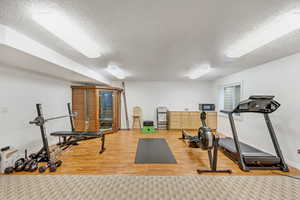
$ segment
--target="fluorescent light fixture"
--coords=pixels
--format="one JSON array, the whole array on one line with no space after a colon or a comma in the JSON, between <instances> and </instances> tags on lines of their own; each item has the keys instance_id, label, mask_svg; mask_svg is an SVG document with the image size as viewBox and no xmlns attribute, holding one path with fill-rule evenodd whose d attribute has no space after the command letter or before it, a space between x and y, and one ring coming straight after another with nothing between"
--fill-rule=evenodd
<instances>
[{"instance_id":1,"label":"fluorescent light fixture","mask_svg":"<svg viewBox=\"0 0 300 200\"><path fill-rule=\"evenodd\" d=\"M33 11L32 17L34 21L56 36L75 49L84 55L89 58L96 58L101 56L100 50L96 43L89 38L81 29L66 16L61 13L52 10L48 11L39 11Z\"/></svg>"},{"instance_id":2,"label":"fluorescent light fixture","mask_svg":"<svg viewBox=\"0 0 300 200\"><path fill-rule=\"evenodd\" d=\"M296 9L288 12L284 14L278 16L267 22L248 34L243 38L236 42L226 50L225 54L227 57L236 58L241 57L279 38L296 30L300 28L300 9Z\"/></svg>"},{"instance_id":3,"label":"fluorescent light fixture","mask_svg":"<svg viewBox=\"0 0 300 200\"><path fill-rule=\"evenodd\" d=\"M49 73L46 68L40 66L39 68L35 68L36 65L30 66L30 70L32 70L48 74L53 75L53 70L61 68L61 70L71 72L89 79L94 82L101 84L110 84L110 80L109 80L101 74L66 57L30 38L5 25L0 24L0 46L4 45L5 46L10 48L10 51L13 50L17 52L25 52L30 59L29 54L35 62L35 58L41 59L49 64L53 64L53 67L57 67L52 69L49 68ZM27 65L21 66L26 68Z\"/></svg>"},{"instance_id":4,"label":"fluorescent light fixture","mask_svg":"<svg viewBox=\"0 0 300 200\"><path fill-rule=\"evenodd\" d=\"M125 79L128 74L117 65L115 64L109 64L107 68L105 70L111 74L112 75L119 79Z\"/></svg>"},{"instance_id":5,"label":"fluorescent light fixture","mask_svg":"<svg viewBox=\"0 0 300 200\"><path fill-rule=\"evenodd\" d=\"M194 70L193 70L189 73L185 76L187 76L191 79L196 79L210 72L212 68L211 68L209 64L204 64L202 65L201 65Z\"/></svg>"}]
</instances>

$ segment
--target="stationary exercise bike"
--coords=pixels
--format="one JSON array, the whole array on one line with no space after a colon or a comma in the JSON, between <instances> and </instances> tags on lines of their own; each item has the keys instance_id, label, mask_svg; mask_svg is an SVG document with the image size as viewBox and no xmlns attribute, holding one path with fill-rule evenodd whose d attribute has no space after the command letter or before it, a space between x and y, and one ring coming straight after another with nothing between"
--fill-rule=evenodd
<instances>
[{"instance_id":1,"label":"stationary exercise bike","mask_svg":"<svg viewBox=\"0 0 300 200\"><path fill-rule=\"evenodd\" d=\"M202 111L200 115L200 120L201 118L202 125L198 130L198 135L196 136L191 136L187 131L183 130L182 131L182 138L180 139L187 140L188 140L189 146L193 148L200 148L203 150L207 150L210 164L210 169L206 170L202 170L198 169L197 171L199 174L209 172L230 173L233 171L229 170L218 170L217 167L217 162L219 143L219 137L213 133L211 129L206 125L206 113L202 106Z\"/></svg>"}]
</instances>

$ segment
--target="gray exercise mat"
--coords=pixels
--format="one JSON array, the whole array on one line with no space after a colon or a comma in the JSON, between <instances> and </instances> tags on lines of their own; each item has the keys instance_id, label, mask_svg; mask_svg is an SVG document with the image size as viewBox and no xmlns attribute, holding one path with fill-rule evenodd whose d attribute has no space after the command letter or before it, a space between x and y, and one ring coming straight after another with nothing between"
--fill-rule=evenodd
<instances>
[{"instance_id":1,"label":"gray exercise mat","mask_svg":"<svg viewBox=\"0 0 300 200\"><path fill-rule=\"evenodd\" d=\"M175 164L177 163L170 149L166 140L162 138L143 138L139 140L136 154L135 163L145 164L148 163L171 163Z\"/></svg>"}]
</instances>

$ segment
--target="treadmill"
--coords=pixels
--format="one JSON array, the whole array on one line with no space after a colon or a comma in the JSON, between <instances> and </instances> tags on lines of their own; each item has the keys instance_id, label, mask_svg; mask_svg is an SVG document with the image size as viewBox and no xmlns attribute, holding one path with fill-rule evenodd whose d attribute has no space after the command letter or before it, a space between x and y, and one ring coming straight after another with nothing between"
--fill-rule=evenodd
<instances>
[{"instance_id":1,"label":"treadmill","mask_svg":"<svg viewBox=\"0 0 300 200\"><path fill-rule=\"evenodd\" d=\"M219 139L219 146L221 151L228 157L239 165L240 169L244 171L257 170L280 170L285 172L289 171L287 164L285 162L271 122L269 116L269 114L277 110L281 106L278 102L274 100L274 96L258 95L250 96L249 99L243 101L238 104L235 109L229 111L221 110L220 112L228 114L233 136L233 138L228 137ZM235 124L233 117L233 113L256 113L263 114L270 135L275 149L276 155L274 155L265 152L246 144L239 141Z\"/></svg>"}]
</instances>

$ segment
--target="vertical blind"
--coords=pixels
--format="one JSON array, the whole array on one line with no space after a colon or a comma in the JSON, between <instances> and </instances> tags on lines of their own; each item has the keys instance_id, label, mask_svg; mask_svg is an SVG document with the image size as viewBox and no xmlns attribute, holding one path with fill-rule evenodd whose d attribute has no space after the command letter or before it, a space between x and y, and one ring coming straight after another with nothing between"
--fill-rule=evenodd
<instances>
[{"instance_id":1,"label":"vertical blind","mask_svg":"<svg viewBox=\"0 0 300 200\"><path fill-rule=\"evenodd\" d=\"M240 85L234 85L236 86L232 86L224 87L224 109L226 110L230 110L234 109L236 105L240 102Z\"/></svg>"}]
</instances>

